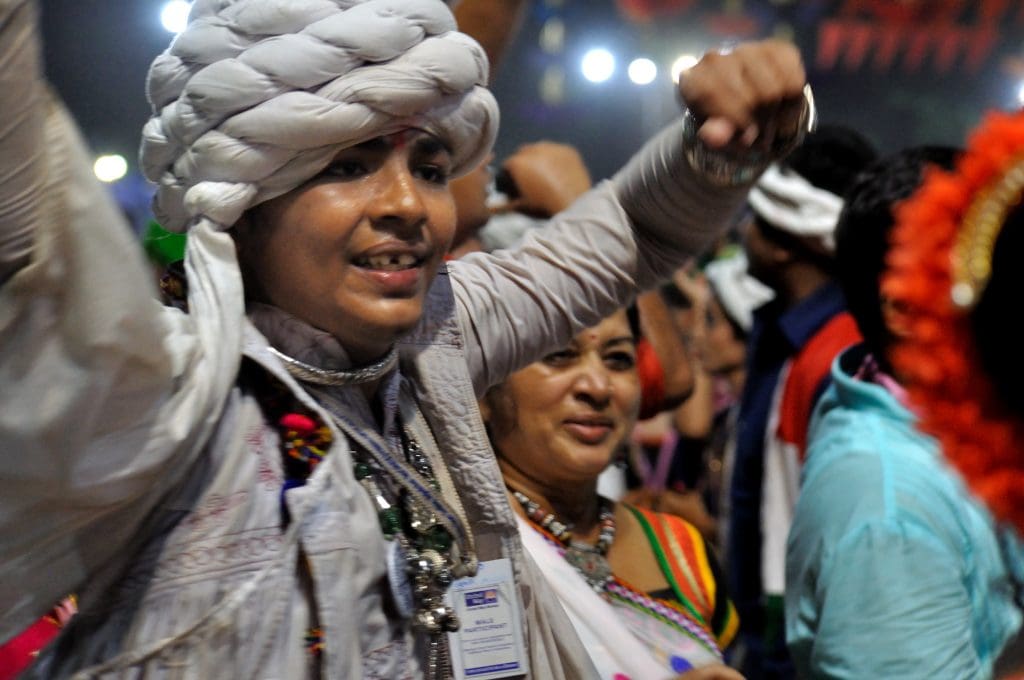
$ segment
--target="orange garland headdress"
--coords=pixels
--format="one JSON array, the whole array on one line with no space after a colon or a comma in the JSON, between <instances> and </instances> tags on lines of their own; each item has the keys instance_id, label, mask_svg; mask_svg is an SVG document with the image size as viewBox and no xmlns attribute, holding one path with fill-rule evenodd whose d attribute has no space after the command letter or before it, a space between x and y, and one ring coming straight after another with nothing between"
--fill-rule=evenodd
<instances>
[{"instance_id":1,"label":"orange garland headdress","mask_svg":"<svg viewBox=\"0 0 1024 680\"><path fill-rule=\"evenodd\" d=\"M1020 200L1024 186L1024 114L991 113L972 136L953 173L930 169L920 190L895 209L896 224L881 292L908 313L909 337L896 342L891 356L895 370L905 379L912 401L921 413L921 428L939 439L946 457L958 468L970 486L1000 520L1010 521L1024 533L1024 424L1002 405L981 364L971 326L970 312L982 294L990 276L993 249L1006 216Z\"/></svg>"}]
</instances>

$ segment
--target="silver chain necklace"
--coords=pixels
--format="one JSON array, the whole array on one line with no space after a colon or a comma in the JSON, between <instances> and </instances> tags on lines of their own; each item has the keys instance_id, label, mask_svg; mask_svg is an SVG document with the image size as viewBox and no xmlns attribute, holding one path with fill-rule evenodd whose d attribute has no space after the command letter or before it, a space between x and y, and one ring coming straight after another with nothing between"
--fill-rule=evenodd
<instances>
[{"instance_id":1,"label":"silver chain necklace","mask_svg":"<svg viewBox=\"0 0 1024 680\"><path fill-rule=\"evenodd\" d=\"M316 367L289 356L269 345L267 350L281 361L288 373L300 381L323 386L344 386L361 384L371 382L382 377L390 371L397 365L398 357L396 350L392 347L385 356L373 364L353 369L337 370L329 370Z\"/></svg>"}]
</instances>

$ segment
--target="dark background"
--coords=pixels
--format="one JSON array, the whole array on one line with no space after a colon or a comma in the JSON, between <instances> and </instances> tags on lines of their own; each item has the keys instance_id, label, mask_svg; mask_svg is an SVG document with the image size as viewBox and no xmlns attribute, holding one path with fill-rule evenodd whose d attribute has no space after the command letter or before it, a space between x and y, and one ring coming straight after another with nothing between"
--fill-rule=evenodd
<instances>
[{"instance_id":1,"label":"dark background","mask_svg":"<svg viewBox=\"0 0 1024 680\"><path fill-rule=\"evenodd\" d=\"M677 113L673 85L666 74L671 61L681 52L699 53L724 41L780 35L794 40L803 52L823 121L850 124L863 132L884 152L919 143L958 144L986 108L1018 106L1017 92L1024 79L1024 1L1001 0L534 0L514 47L503 62L493 88L503 110L503 123L497 150L499 158L525 142L546 138L569 142L579 147L596 178L610 175L646 137ZM150 112L144 98L145 73L152 58L166 47L171 37L159 23L162 0L42 0L47 73L85 131L96 153L121 153L134 163L139 132ZM620 56L618 71L611 81L598 85L585 82L578 67L581 55L592 46L604 46ZM645 87L634 86L625 75L625 63L634 56L650 56L662 68L657 82ZM542 27L553 19L565 25L564 47L553 52L542 49L538 41ZM559 101L543 101L539 95L543 74L563 72L563 95Z\"/></svg>"}]
</instances>

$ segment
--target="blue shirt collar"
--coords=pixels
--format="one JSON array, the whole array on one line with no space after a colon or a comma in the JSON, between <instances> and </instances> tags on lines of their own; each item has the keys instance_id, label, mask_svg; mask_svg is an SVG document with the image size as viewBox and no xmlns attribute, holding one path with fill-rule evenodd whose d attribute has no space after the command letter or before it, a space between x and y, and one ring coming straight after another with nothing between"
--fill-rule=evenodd
<instances>
[{"instance_id":1,"label":"blue shirt collar","mask_svg":"<svg viewBox=\"0 0 1024 680\"><path fill-rule=\"evenodd\" d=\"M761 324L774 325L792 348L802 347L824 324L846 309L846 302L840 286L833 281L822 286L809 296L788 309L782 310L780 301L774 301L758 309L755 314Z\"/></svg>"}]
</instances>

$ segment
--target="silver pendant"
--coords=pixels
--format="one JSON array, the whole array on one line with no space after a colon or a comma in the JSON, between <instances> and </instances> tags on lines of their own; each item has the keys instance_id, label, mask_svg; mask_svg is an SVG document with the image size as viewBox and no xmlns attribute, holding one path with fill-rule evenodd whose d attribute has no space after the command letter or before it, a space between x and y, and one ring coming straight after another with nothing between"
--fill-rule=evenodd
<instances>
[{"instance_id":1,"label":"silver pendant","mask_svg":"<svg viewBox=\"0 0 1024 680\"><path fill-rule=\"evenodd\" d=\"M574 542L567 547L565 553L565 560L575 568L594 589L600 591L612 579L612 571L606 557L591 546Z\"/></svg>"},{"instance_id":2,"label":"silver pendant","mask_svg":"<svg viewBox=\"0 0 1024 680\"><path fill-rule=\"evenodd\" d=\"M439 519L434 512L426 508L421 503L413 501L408 509L409 525L413 530L420 534L426 534L435 526L439 524Z\"/></svg>"}]
</instances>

